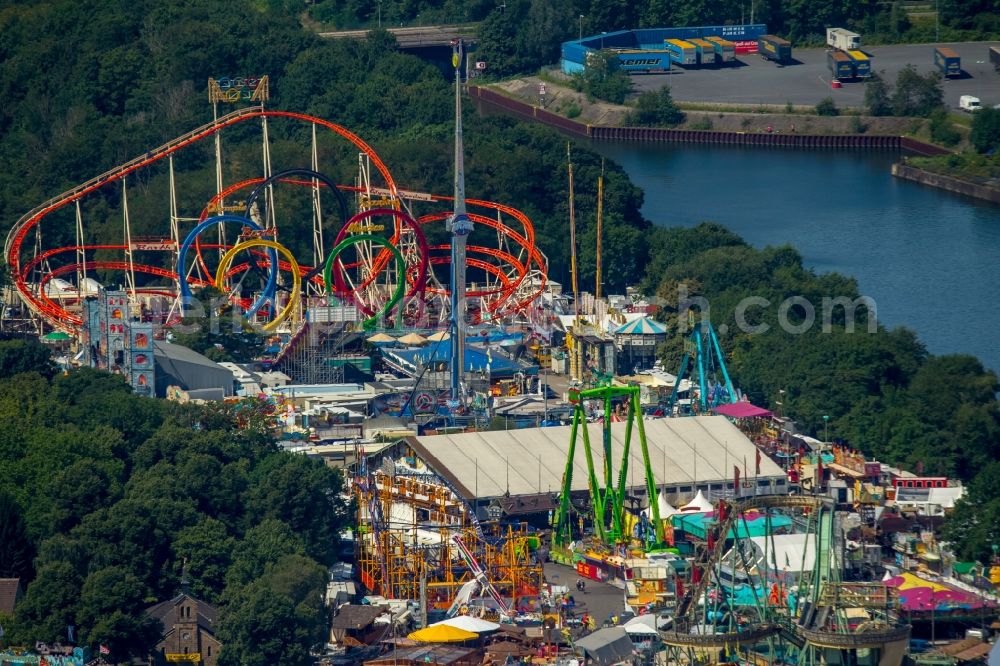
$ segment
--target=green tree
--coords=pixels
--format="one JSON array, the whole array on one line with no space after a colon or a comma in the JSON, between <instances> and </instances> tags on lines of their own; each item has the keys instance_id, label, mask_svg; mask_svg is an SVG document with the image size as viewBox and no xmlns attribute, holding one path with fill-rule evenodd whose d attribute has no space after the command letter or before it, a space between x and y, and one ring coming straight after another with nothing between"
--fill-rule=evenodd
<instances>
[{"instance_id":1,"label":"green tree","mask_svg":"<svg viewBox=\"0 0 1000 666\"><path fill-rule=\"evenodd\" d=\"M224 587L225 575L231 565L237 541L229 535L225 524L213 518L202 517L197 524L181 529L172 544L175 566L179 565L187 569L190 588L194 595L211 603L217 603Z\"/></svg>"},{"instance_id":2,"label":"green tree","mask_svg":"<svg viewBox=\"0 0 1000 666\"><path fill-rule=\"evenodd\" d=\"M1000 109L992 108L983 108L974 114L969 139L977 151L981 153L996 153L1000 148Z\"/></svg>"},{"instance_id":3,"label":"green tree","mask_svg":"<svg viewBox=\"0 0 1000 666\"><path fill-rule=\"evenodd\" d=\"M580 89L585 92L591 100L598 99L621 105L631 90L631 81L628 75L619 68L617 58L612 51L603 50L589 53L583 73L574 75Z\"/></svg>"},{"instance_id":4,"label":"green tree","mask_svg":"<svg viewBox=\"0 0 1000 666\"><path fill-rule=\"evenodd\" d=\"M222 612L218 634L224 646L220 658L220 664L227 666L265 666L276 663L292 666L306 666L315 663L310 651L322 641L328 626L328 619L323 602L327 573L324 567L304 556L289 555L283 557L268 569L262 577L234 593Z\"/></svg>"},{"instance_id":5,"label":"green tree","mask_svg":"<svg viewBox=\"0 0 1000 666\"><path fill-rule=\"evenodd\" d=\"M148 591L139 579L122 567L108 567L91 573L83 584L76 615L78 625L81 629L79 639L83 644L108 646L115 661L125 661L133 657L145 657L159 639L163 629L159 621L144 614L145 601Z\"/></svg>"},{"instance_id":6,"label":"green tree","mask_svg":"<svg viewBox=\"0 0 1000 666\"><path fill-rule=\"evenodd\" d=\"M864 106L868 114L874 116L889 116L893 114L892 91L892 86L879 74L873 74L865 85Z\"/></svg>"},{"instance_id":7,"label":"green tree","mask_svg":"<svg viewBox=\"0 0 1000 666\"><path fill-rule=\"evenodd\" d=\"M933 111L943 105L943 90L939 73L931 72L925 75L919 74L914 66L908 65L898 73L893 98L893 107L894 115L901 116L910 116L929 117Z\"/></svg>"},{"instance_id":8,"label":"green tree","mask_svg":"<svg viewBox=\"0 0 1000 666\"><path fill-rule=\"evenodd\" d=\"M301 538L293 532L287 524L274 518L264 518L260 523L248 530L243 540L234 551L233 562L226 575L226 584L228 588L237 589L243 587L262 575L272 565L286 555L304 555L306 550Z\"/></svg>"},{"instance_id":9,"label":"green tree","mask_svg":"<svg viewBox=\"0 0 1000 666\"><path fill-rule=\"evenodd\" d=\"M24 520L19 507L13 498L6 492L0 489L0 578L22 578L22 585L26 585L32 577L32 561L34 554L34 548L28 537Z\"/></svg>"},{"instance_id":10,"label":"green tree","mask_svg":"<svg viewBox=\"0 0 1000 666\"><path fill-rule=\"evenodd\" d=\"M669 86L664 86L657 91L647 91L640 93L636 100L636 108L627 114L625 121L627 125L638 126L673 126L684 122L686 115L677 106L672 97Z\"/></svg>"},{"instance_id":11,"label":"green tree","mask_svg":"<svg viewBox=\"0 0 1000 666\"><path fill-rule=\"evenodd\" d=\"M303 537L308 554L321 562L330 563L334 561L340 533L347 521L347 505L340 496L343 484L342 473L318 461L302 456L290 456L277 452L264 460L254 471L246 496L247 509L260 518L274 518L285 523Z\"/></svg>"},{"instance_id":12,"label":"green tree","mask_svg":"<svg viewBox=\"0 0 1000 666\"><path fill-rule=\"evenodd\" d=\"M947 110L942 107L931 113L930 120L930 129L932 140L947 146L955 146L961 139L961 135L954 126Z\"/></svg>"},{"instance_id":13,"label":"green tree","mask_svg":"<svg viewBox=\"0 0 1000 666\"><path fill-rule=\"evenodd\" d=\"M50 378L54 373L55 368L51 360L50 350L33 338L0 338L0 378L7 378L19 373L28 372L37 372Z\"/></svg>"},{"instance_id":14,"label":"green tree","mask_svg":"<svg viewBox=\"0 0 1000 666\"><path fill-rule=\"evenodd\" d=\"M36 578L28 587L24 599L15 607L15 637L26 642L41 640L51 642L66 638L66 626L76 625L75 616L80 597L83 581L79 574L70 563L63 561L54 561L41 564L38 568Z\"/></svg>"},{"instance_id":15,"label":"green tree","mask_svg":"<svg viewBox=\"0 0 1000 666\"><path fill-rule=\"evenodd\" d=\"M965 496L956 502L954 513L945 524L943 537L955 544L958 555L965 559L983 562L988 562L992 557L994 547L1000 545L1000 462L992 461L984 467L968 487Z\"/></svg>"}]
</instances>

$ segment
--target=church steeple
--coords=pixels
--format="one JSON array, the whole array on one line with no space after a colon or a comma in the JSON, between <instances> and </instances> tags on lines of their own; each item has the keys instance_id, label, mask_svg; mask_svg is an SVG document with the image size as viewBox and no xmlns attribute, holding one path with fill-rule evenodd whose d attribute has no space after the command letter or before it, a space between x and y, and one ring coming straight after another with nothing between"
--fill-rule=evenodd
<instances>
[{"instance_id":1,"label":"church steeple","mask_svg":"<svg viewBox=\"0 0 1000 666\"><path fill-rule=\"evenodd\" d=\"M190 595L190 583L188 575L188 568L187 559L184 557L183 562L182 575L180 583L180 590L181 594Z\"/></svg>"}]
</instances>

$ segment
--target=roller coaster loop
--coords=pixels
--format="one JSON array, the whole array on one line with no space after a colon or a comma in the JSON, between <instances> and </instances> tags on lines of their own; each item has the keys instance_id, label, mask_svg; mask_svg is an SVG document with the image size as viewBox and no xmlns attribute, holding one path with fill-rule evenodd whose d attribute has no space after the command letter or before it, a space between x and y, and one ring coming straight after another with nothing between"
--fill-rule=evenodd
<instances>
[{"instance_id":1,"label":"roller coaster loop","mask_svg":"<svg viewBox=\"0 0 1000 666\"><path fill-rule=\"evenodd\" d=\"M220 215L211 217L200 223L190 232L181 245L178 255L178 265L177 276L180 287L181 305L185 308L190 304L192 293L186 276L187 268L187 255L191 246L202 232L213 226L226 222L238 223L257 231L262 231L261 226L249 218L235 215ZM250 318L275 296L277 280L278 261L276 248L271 248L268 253L270 264L270 271L266 288L261 295L245 313ZM224 282L224 278L216 278L216 285L221 287Z\"/></svg>"},{"instance_id":2,"label":"roller coaster loop","mask_svg":"<svg viewBox=\"0 0 1000 666\"><path fill-rule=\"evenodd\" d=\"M429 247L424 234L419 224L403 211L387 208L373 208L361 212L352 217L340 230L335 240L335 246L339 247L352 226L370 218L382 215L391 216L412 230L419 249L419 263L417 273L410 288L404 296L408 299L425 291L428 274L429 258ZM372 282L388 260L388 250L391 245L386 244L376 263L375 270L359 285L354 285L352 290L347 286L341 262L337 261L337 270L331 274L336 287L335 293L343 294L366 287ZM369 317L373 317L375 313L374 309L361 302L357 303L360 310ZM402 271L398 281L404 285L410 277L406 271ZM399 235L398 231L391 241L396 243Z\"/></svg>"},{"instance_id":3,"label":"roller coaster loop","mask_svg":"<svg viewBox=\"0 0 1000 666\"><path fill-rule=\"evenodd\" d=\"M405 261L401 252L388 240L378 236L367 234L361 234L346 238L338 243L327 257L324 268L324 283L328 292L333 295L346 293L346 289L340 292L333 282L333 265L342 251L349 247L362 242L367 242L384 247L388 251L395 257L398 275L402 276L405 272ZM379 311L364 321L363 326L367 329L372 327L396 305L403 297L406 282L402 279L398 279L392 295Z\"/></svg>"},{"instance_id":4,"label":"roller coaster loop","mask_svg":"<svg viewBox=\"0 0 1000 666\"><path fill-rule=\"evenodd\" d=\"M220 288L224 283L227 271L234 258L238 252L254 247L263 247L282 254L289 264L293 282L288 301L284 308L269 322L261 328L266 332L271 332L277 328L279 324L293 314L297 305L300 295L301 283L301 275L298 264L290 251L275 241L257 238L239 243L227 251L220 260L215 279L216 287ZM272 263L273 270L277 272L277 262L275 259Z\"/></svg>"}]
</instances>

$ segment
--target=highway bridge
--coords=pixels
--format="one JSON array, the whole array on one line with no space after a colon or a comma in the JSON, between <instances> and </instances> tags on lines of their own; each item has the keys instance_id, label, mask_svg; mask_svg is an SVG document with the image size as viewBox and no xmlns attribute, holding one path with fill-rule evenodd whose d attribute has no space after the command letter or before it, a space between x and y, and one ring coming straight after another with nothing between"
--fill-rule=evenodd
<instances>
[{"instance_id":1,"label":"highway bridge","mask_svg":"<svg viewBox=\"0 0 1000 666\"><path fill-rule=\"evenodd\" d=\"M478 39L478 23L464 24L400 27L390 27L386 29L395 36L400 49L407 49L438 46L449 46L454 38L462 37L466 42L475 43ZM369 30L349 30L347 31L319 32L320 37L336 39L341 38L366 39Z\"/></svg>"}]
</instances>

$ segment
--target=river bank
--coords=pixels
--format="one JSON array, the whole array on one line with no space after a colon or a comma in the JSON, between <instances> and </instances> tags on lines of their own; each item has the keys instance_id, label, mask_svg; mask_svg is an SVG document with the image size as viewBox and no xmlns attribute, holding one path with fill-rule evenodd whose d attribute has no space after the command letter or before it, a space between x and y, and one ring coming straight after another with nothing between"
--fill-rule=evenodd
<instances>
[{"instance_id":1,"label":"river bank","mask_svg":"<svg viewBox=\"0 0 1000 666\"><path fill-rule=\"evenodd\" d=\"M877 117L861 115L852 108L849 115L820 116L810 107L787 105L756 105L752 107L703 103L680 104L686 115L685 121L673 128L637 128L624 126L629 106L588 99L584 93L578 92L548 74L543 77L526 77L505 81L486 87L470 87L470 93L481 100L520 116L593 139L681 142L772 147L884 149L896 149L917 155L930 157L952 154L952 150L930 143L928 121L922 118ZM892 175L932 187L1000 204L1000 181L964 178L962 173L925 169L921 165L901 163L892 167Z\"/></svg>"}]
</instances>

